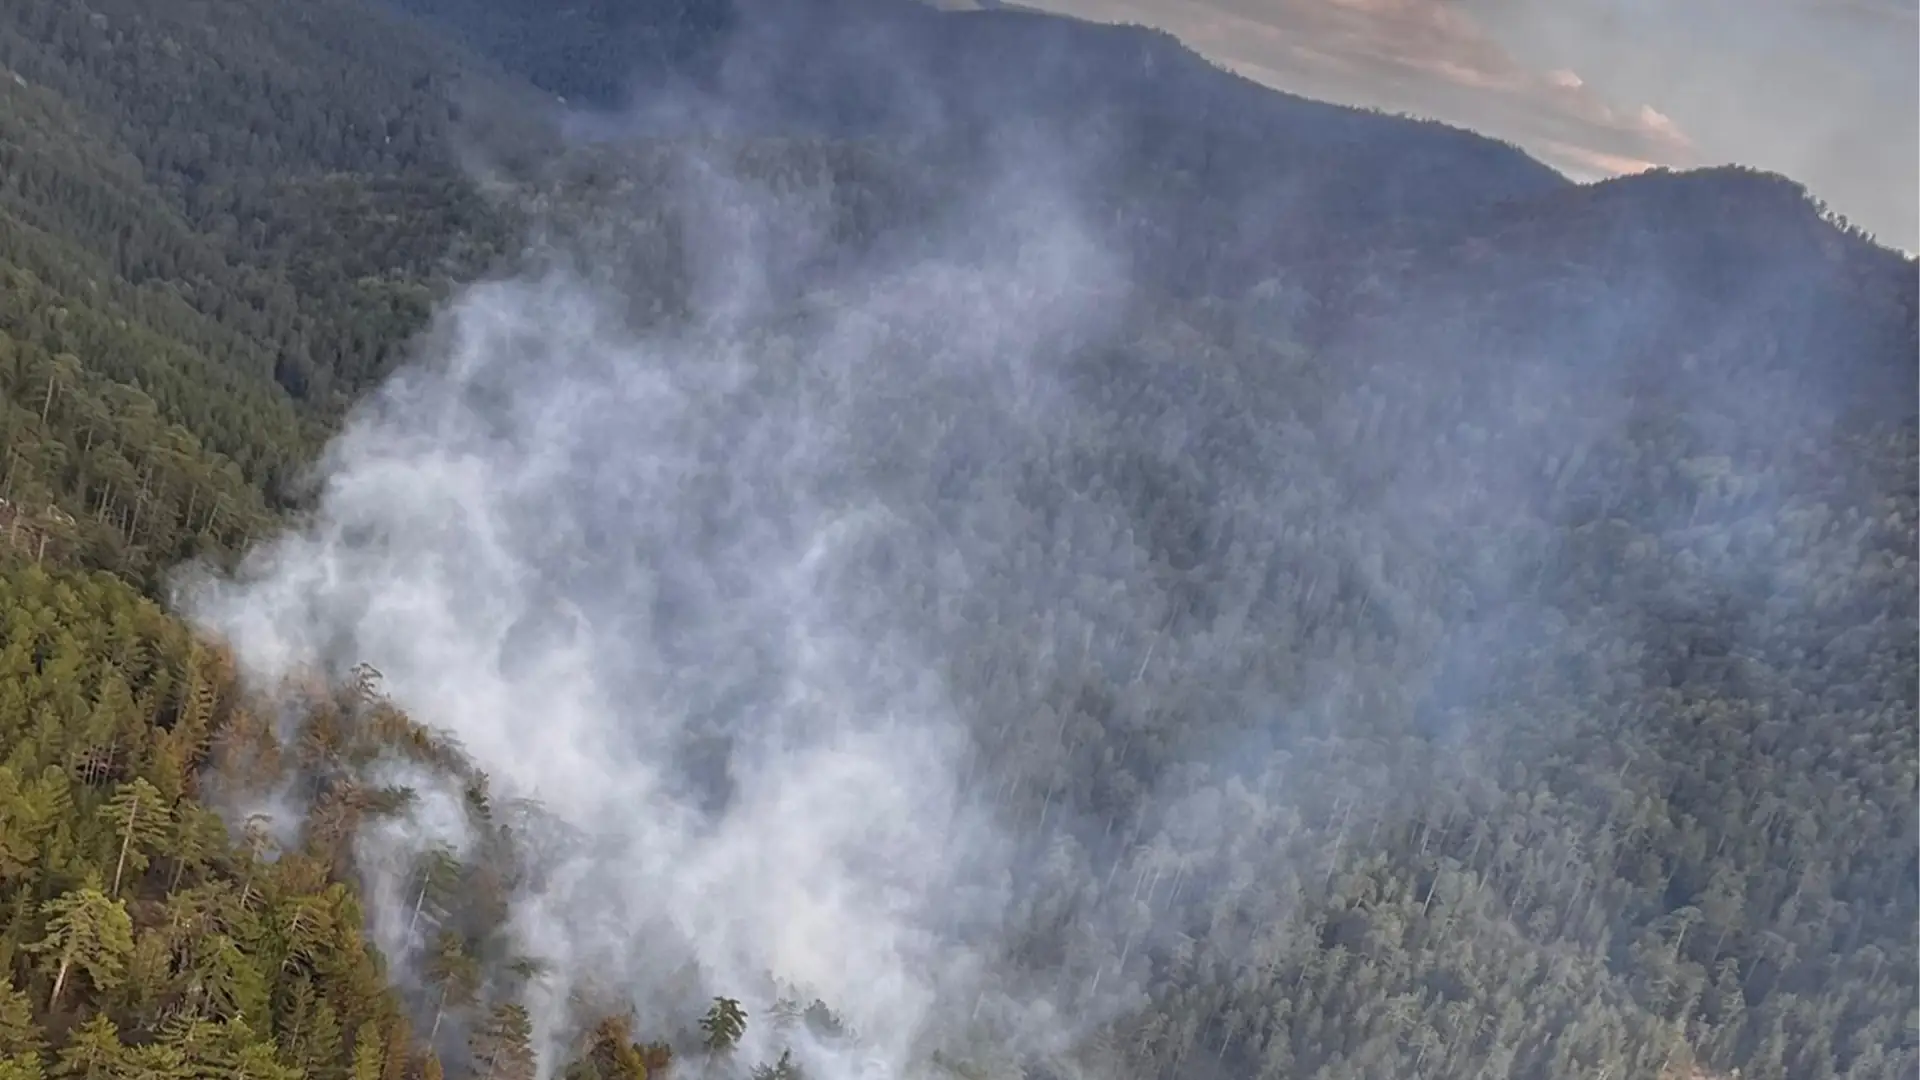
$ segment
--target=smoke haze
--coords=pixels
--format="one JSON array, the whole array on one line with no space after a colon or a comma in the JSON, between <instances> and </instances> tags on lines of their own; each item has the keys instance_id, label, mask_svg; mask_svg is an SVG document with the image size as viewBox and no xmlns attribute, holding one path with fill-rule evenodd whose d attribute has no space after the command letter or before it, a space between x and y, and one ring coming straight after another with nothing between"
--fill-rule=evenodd
<instances>
[{"instance_id":1,"label":"smoke haze","mask_svg":"<svg viewBox=\"0 0 1920 1080\"><path fill-rule=\"evenodd\" d=\"M739 996L759 1018L785 983L843 1012L859 1047L795 1036L794 1053L819 1078L910 1076L937 1051L1099 1064L1155 973L1243 981L1338 945L1378 954L1402 927L1308 910L1335 893L1498 926L1482 961L1499 970L1545 970L1612 1009L1624 999L1605 969L1618 906L1591 883L1612 874L1614 813L1661 788L1660 726L1624 709L1568 716L1541 671L1617 703L1666 678L1644 655L1676 609L1753 649L1814 602L1775 583L1856 554L1670 539L1701 520L1768 520L1790 503L1798 468L1828 452L1837 413L1788 377L1715 396L1748 340L1666 299L1660 267L1629 264L1628 286L1483 290L1518 308L1503 338L1460 315L1483 263L1368 272L1349 332L1312 358L1292 340L1319 298L1279 277L1259 284L1203 331L1153 307L1081 182L1094 153L1005 124L986 163L942 180L936 209L854 258L838 236L849 197L829 171L765 178L715 139L568 221L556 213L520 270L457 292L409 365L359 410L325 455L312 519L254 553L239 573L185 593L197 625L229 641L258 687L369 662L398 706L452 738L524 814L533 866L511 899L517 947L549 965L529 997L553 1069L579 999L617 997L683 1026L715 995ZM374 936L403 979L420 980L428 933L411 911L409 869L431 850L472 845L459 791L387 761L372 778L419 788L413 809L358 836ZM1594 1058L1638 1037L1656 1063L1675 1034L1649 1020L1643 1029L1555 1023L1535 1054ZM626 272L661 248L684 264L684 311L669 319ZM1662 375L1639 360L1678 323L1699 335L1700 372ZM1458 859L1383 885L1373 852L1417 847ZM1407 930L1407 952L1449 972L1468 963L1439 934ZM1508 1076L1492 1038L1451 1048L1452 1069ZM1556 772L1581 739L1619 755L1592 774ZM777 1057L782 1033L754 1022L742 1058ZM577 128L617 145L633 132L602 117ZM1745 467L1792 438L1767 484ZM893 106L930 125L935 107L903 93ZM1229 1076L1227 1023L1204 1039ZM1720 315L1759 303L1735 280ZM1554 801L1532 801L1536 769L1554 775ZM1519 932L1580 944L1577 961ZM1865 532L1821 542L1871 547Z\"/></svg>"},{"instance_id":2,"label":"smoke haze","mask_svg":"<svg viewBox=\"0 0 1920 1080\"><path fill-rule=\"evenodd\" d=\"M863 283L855 298L802 314L769 309L764 272L797 255L813 224L803 198L782 203L689 157L683 161L705 320L681 331L640 337L623 314L626 298L560 264L467 288L446 307L423 357L364 407L328 452L314 521L254 554L238 580L199 590L190 606L199 624L232 642L246 670L267 687L316 666L340 676L361 660L376 665L392 698L418 721L449 732L505 795L534 799L573 835L517 903L513 925L529 953L550 962L547 1023L582 984L614 986L670 1016L699 1015L709 994L757 995L769 973L825 998L861 1032L883 1075L900 1076L939 1005L1004 1002L1007 1038L1043 999L992 983L995 937L1006 915L1010 846L987 809L960 789L968 734L942 684L926 610L978 602L1005 529L995 461L1071 409L1034 352L1085 336L1117 292L1116 267L1044 187L991 192L971 212L975 256L929 256ZM464 847L457 791L361 838L380 946L404 965L419 952L398 874L432 846ZM696 964L697 991L672 1001L672 975ZM963 488L943 501L922 487L935 481Z\"/></svg>"}]
</instances>

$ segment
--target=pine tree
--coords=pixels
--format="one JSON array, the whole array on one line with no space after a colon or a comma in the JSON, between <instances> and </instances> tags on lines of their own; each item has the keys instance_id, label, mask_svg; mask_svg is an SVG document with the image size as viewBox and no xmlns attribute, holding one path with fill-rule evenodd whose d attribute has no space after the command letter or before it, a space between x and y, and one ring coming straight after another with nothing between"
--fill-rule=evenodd
<instances>
[{"instance_id":1,"label":"pine tree","mask_svg":"<svg viewBox=\"0 0 1920 1080\"><path fill-rule=\"evenodd\" d=\"M404 1016L396 1016L389 1021L384 1032L385 1043L384 1068L380 1080L406 1080L406 1071L410 1062L411 1028Z\"/></svg>"},{"instance_id":2,"label":"pine tree","mask_svg":"<svg viewBox=\"0 0 1920 1080\"><path fill-rule=\"evenodd\" d=\"M450 931L441 931L427 959L427 978L438 987L439 992L432 1023L427 1036L429 1043L436 1036L445 1013L450 1008L460 1009L471 1002L479 990L481 974L478 964L467 952L459 937Z\"/></svg>"},{"instance_id":3,"label":"pine tree","mask_svg":"<svg viewBox=\"0 0 1920 1080\"><path fill-rule=\"evenodd\" d=\"M747 1014L737 1000L724 997L716 997L707 1013L700 1022L706 1048L713 1054L724 1054L732 1050L744 1035L747 1021Z\"/></svg>"},{"instance_id":4,"label":"pine tree","mask_svg":"<svg viewBox=\"0 0 1920 1080\"><path fill-rule=\"evenodd\" d=\"M362 1024L356 1032L350 1076L352 1080L382 1080L385 1071L386 1053L383 1036L376 1022L369 1021Z\"/></svg>"},{"instance_id":5,"label":"pine tree","mask_svg":"<svg viewBox=\"0 0 1920 1080\"><path fill-rule=\"evenodd\" d=\"M32 826L34 817L12 769L0 765L0 882L20 878L38 863L40 852Z\"/></svg>"},{"instance_id":6,"label":"pine tree","mask_svg":"<svg viewBox=\"0 0 1920 1080\"><path fill-rule=\"evenodd\" d=\"M125 1051L114 1023L105 1014L96 1014L82 1024L59 1054L55 1075L63 1080L117 1080Z\"/></svg>"},{"instance_id":7,"label":"pine tree","mask_svg":"<svg viewBox=\"0 0 1920 1080\"><path fill-rule=\"evenodd\" d=\"M344 1039L337 1013L331 1002L322 1000L313 1011L311 1019L298 1038L287 1039L287 1049L295 1064L309 1076L318 1077L334 1074L336 1065L344 1056Z\"/></svg>"},{"instance_id":8,"label":"pine tree","mask_svg":"<svg viewBox=\"0 0 1920 1080\"><path fill-rule=\"evenodd\" d=\"M226 825L217 815L202 807L188 803L181 806L174 818L173 831L165 853L173 866L167 886L169 893L178 890L186 873L201 871L210 859L223 849L227 842Z\"/></svg>"},{"instance_id":9,"label":"pine tree","mask_svg":"<svg viewBox=\"0 0 1920 1080\"><path fill-rule=\"evenodd\" d=\"M48 919L46 936L28 949L47 958L56 967L48 1008L57 1007L75 966L86 973L97 989L110 989L118 984L134 946L131 920L124 904L100 891L95 883L62 895L42 908Z\"/></svg>"},{"instance_id":10,"label":"pine tree","mask_svg":"<svg viewBox=\"0 0 1920 1080\"><path fill-rule=\"evenodd\" d=\"M124 1054L117 1068L116 1080L198 1080L202 1074L196 1073L194 1064L175 1046L162 1042L130 1048Z\"/></svg>"},{"instance_id":11,"label":"pine tree","mask_svg":"<svg viewBox=\"0 0 1920 1080\"><path fill-rule=\"evenodd\" d=\"M18 1055L10 1057L0 1057L0 1080L46 1080L46 1073L44 1063L38 1055Z\"/></svg>"},{"instance_id":12,"label":"pine tree","mask_svg":"<svg viewBox=\"0 0 1920 1080\"><path fill-rule=\"evenodd\" d=\"M99 810L99 816L113 826L121 839L110 895L118 897L124 872L130 867L137 873L147 868L147 851L165 847L172 835L174 822L171 807L166 804L158 790L144 778L138 777L116 789L114 796Z\"/></svg>"},{"instance_id":13,"label":"pine tree","mask_svg":"<svg viewBox=\"0 0 1920 1080\"><path fill-rule=\"evenodd\" d=\"M257 966L232 939L224 935L212 935L194 949L190 971L194 983L191 997L202 1002L210 1015L217 1018L261 1021L271 1015L270 993L267 981Z\"/></svg>"},{"instance_id":14,"label":"pine tree","mask_svg":"<svg viewBox=\"0 0 1920 1080\"><path fill-rule=\"evenodd\" d=\"M25 1056L36 1057L44 1051L46 1043L45 1037L35 1020L31 1002L26 993L12 986L0 987L0 1057L11 1058Z\"/></svg>"},{"instance_id":15,"label":"pine tree","mask_svg":"<svg viewBox=\"0 0 1920 1080\"><path fill-rule=\"evenodd\" d=\"M470 1039L470 1050L477 1077L481 1080L534 1080L537 1064L531 1044L531 1021L525 1008L515 1003L503 1003L491 1009L486 1020Z\"/></svg>"},{"instance_id":16,"label":"pine tree","mask_svg":"<svg viewBox=\"0 0 1920 1080\"><path fill-rule=\"evenodd\" d=\"M633 1041L630 1018L623 1016L608 1016L590 1031L584 1056L570 1068L566 1075L573 1080L647 1080L655 1071L664 1072L666 1063L662 1060L649 1068L649 1049Z\"/></svg>"},{"instance_id":17,"label":"pine tree","mask_svg":"<svg viewBox=\"0 0 1920 1080\"><path fill-rule=\"evenodd\" d=\"M430 925L436 925L445 914L445 905L451 901L459 885L462 867L452 851L443 846L435 846L422 855L415 866L413 887L414 899L409 919L408 930L410 934L417 932L422 919L427 919Z\"/></svg>"}]
</instances>

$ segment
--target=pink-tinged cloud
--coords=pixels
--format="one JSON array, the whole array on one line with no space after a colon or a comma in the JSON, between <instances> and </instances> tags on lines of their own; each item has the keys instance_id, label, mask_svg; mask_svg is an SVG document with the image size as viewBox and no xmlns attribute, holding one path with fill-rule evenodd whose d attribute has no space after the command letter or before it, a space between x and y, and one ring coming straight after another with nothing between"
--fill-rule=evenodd
<instances>
[{"instance_id":1,"label":"pink-tinged cloud","mask_svg":"<svg viewBox=\"0 0 1920 1080\"><path fill-rule=\"evenodd\" d=\"M1611 154L1563 143L1547 142L1529 148L1536 157L1573 179L1584 182L1615 176L1634 174L1663 166L1661 162Z\"/></svg>"},{"instance_id":2,"label":"pink-tinged cloud","mask_svg":"<svg viewBox=\"0 0 1920 1080\"><path fill-rule=\"evenodd\" d=\"M1788 173L1889 243L1920 250L1920 5L1913 0L1379 0L1015 0L1027 6L1100 21L1134 23L1166 29L1215 61L1250 78L1304 96L1436 118L1510 141L1577 178L1588 179L1660 165L1680 168L1733 161Z\"/></svg>"},{"instance_id":3,"label":"pink-tinged cloud","mask_svg":"<svg viewBox=\"0 0 1920 1080\"><path fill-rule=\"evenodd\" d=\"M1436 118L1480 130L1521 145L1554 166L1582 178L1694 163L1695 144L1673 119L1650 106L1620 107L1600 97L1574 70L1533 70L1517 61L1462 8L1427 0L1064 0L1027 0L1030 6L1098 21L1152 25L1168 31L1221 65L1263 83L1311 97Z\"/></svg>"},{"instance_id":4,"label":"pink-tinged cloud","mask_svg":"<svg viewBox=\"0 0 1920 1080\"><path fill-rule=\"evenodd\" d=\"M1690 141L1671 118L1650 106L1643 105L1637 114L1640 128L1651 136L1660 138L1677 145L1688 145Z\"/></svg>"}]
</instances>

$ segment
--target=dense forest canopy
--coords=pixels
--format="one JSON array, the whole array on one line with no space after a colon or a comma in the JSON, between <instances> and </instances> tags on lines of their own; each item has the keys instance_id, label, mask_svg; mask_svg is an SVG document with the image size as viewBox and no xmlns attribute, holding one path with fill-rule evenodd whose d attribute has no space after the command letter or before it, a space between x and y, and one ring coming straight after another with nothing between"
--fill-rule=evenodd
<instances>
[{"instance_id":1,"label":"dense forest canopy","mask_svg":"<svg viewBox=\"0 0 1920 1080\"><path fill-rule=\"evenodd\" d=\"M693 1076L1181 1078L1897 1078L1920 1069L1919 386L1915 263L1838 222L1790 179L1733 168L1573 185L1510 147L1442 126L1283 96L1213 68L1162 34L1005 11L950 14L892 2L544 6L515 0L16 0L0 10L0 697L0 1076L410 1080Z\"/></svg>"}]
</instances>

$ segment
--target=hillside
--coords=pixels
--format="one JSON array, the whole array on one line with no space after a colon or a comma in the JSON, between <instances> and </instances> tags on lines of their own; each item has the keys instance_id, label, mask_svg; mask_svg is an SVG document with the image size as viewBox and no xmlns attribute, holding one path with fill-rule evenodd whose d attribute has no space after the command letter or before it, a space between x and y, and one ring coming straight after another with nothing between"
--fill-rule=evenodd
<instances>
[{"instance_id":1,"label":"hillside","mask_svg":"<svg viewBox=\"0 0 1920 1080\"><path fill-rule=\"evenodd\" d=\"M544 5L507 0L396 0L397 6L486 45L492 58L579 105L622 113L617 129L640 136L720 129L745 134L888 139L930 170L966 169L995 154L1032 155L1040 143L1073 160L1085 198L1112 202L1138 271L1163 288L1204 293L1258 274L1276 262L1339 246L1352 230L1387 220L1441 220L1476 207L1565 187L1565 179L1512 147L1445 125L1321 103L1283 94L1214 67L1165 34L1136 27L1101 26L1013 10L948 13L890 0L821 0L733 4L719 0L667 5L580 4L547 22ZM656 59L669 54L699 57L667 80ZM644 87L693 83L706 92L695 101ZM564 61L538 52L548 47L565 49Z\"/></svg>"},{"instance_id":2,"label":"hillside","mask_svg":"<svg viewBox=\"0 0 1920 1080\"><path fill-rule=\"evenodd\" d=\"M907 4L544 6L512 0L22 0L0 11L0 584L7 628L0 638L0 1077L582 1080L679 1076L1186 1078L1895 1078L1920 1068L1920 738L1920 376L1915 263L1840 227L1790 179L1734 168L1572 185L1515 150L1462 131L1286 97L1214 69L1163 35L1007 11L942 12Z\"/></svg>"}]
</instances>

